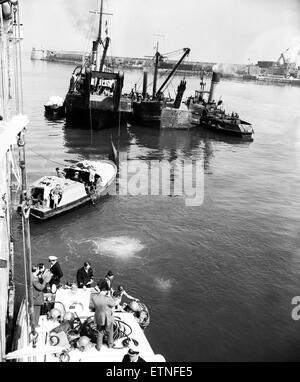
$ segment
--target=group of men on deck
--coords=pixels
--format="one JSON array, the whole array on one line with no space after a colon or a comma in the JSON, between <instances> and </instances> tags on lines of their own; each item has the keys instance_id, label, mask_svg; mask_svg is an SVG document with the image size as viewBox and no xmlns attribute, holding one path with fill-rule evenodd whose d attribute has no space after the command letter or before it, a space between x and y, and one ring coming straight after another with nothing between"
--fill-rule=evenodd
<instances>
[{"instance_id":1,"label":"group of men on deck","mask_svg":"<svg viewBox=\"0 0 300 382\"><path fill-rule=\"evenodd\" d=\"M107 338L107 347L113 348L113 326L115 321L113 312L116 308L120 308L120 304L123 296L136 301L140 301L128 294L125 290L123 285L119 285L115 291L112 287L114 276L113 272L109 270L104 279L99 280L97 284L94 281L94 276L90 261L86 261L76 274L77 287L85 289L93 286L94 292L91 298L91 304L95 310L95 320L98 334L97 338L96 349L100 351L103 341L105 335ZM32 267L33 279L33 292L34 302L35 324L37 328L41 311L41 308L44 304L44 297L43 292L50 286L52 294L56 292L56 288L60 287L60 281L63 276L63 273L59 264L56 256L49 256L50 269L46 269L42 263ZM145 361L139 355L139 351L133 342L123 360L125 362L136 362ZM81 336L79 342L84 340Z\"/></svg>"}]
</instances>

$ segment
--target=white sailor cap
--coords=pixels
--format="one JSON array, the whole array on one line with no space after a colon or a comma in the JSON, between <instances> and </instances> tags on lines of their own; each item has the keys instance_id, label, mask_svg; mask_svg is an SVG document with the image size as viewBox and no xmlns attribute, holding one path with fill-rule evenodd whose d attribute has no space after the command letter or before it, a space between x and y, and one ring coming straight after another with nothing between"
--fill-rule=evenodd
<instances>
[{"instance_id":1,"label":"white sailor cap","mask_svg":"<svg viewBox=\"0 0 300 382\"><path fill-rule=\"evenodd\" d=\"M55 256L50 256L47 258L51 261L57 260L57 257Z\"/></svg>"}]
</instances>

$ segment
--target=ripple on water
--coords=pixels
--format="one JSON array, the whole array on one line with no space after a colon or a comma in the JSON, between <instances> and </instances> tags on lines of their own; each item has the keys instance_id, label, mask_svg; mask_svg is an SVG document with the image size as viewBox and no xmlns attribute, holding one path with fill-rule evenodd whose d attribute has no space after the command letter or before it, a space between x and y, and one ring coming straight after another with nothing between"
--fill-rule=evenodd
<instances>
[{"instance_id":1,"label":"ripple on water","mask_svg":"<svg viewBox=\"0 0 300 382\"><path fill-rule=\"evenodd\" d=\"M144 249L145 245L141 243L141 241L135 238L126 236L112 236L105 238L98 238L88 239L80 241L76 241L76 246L83 246L87 245L89 250L93 253L97 255L103 255L123 258L138 257L136 254ZM74 252L75 248L73 242L71 246L69 242L68 248Z\"/></svg>"},{"instance_id":2,"label":"ripple on water","mask_svg":"<svg viewBox=\"0 0 300 382\"><path fill-rule=\"evenodd\" d=\"M174 281L175 280L171 279L157 277L154 279L155 283L155 284L159 290L164 291L169 291L172 287L174 283Z\"/></svg>"}]
</instances>

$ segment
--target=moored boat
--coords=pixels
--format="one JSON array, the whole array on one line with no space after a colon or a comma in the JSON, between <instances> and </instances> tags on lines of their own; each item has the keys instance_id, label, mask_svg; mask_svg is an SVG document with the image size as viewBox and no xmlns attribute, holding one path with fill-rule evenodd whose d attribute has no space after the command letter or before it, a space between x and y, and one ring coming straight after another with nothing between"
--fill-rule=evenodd
<instances>
[{"instance_id":1,"label":"moored boat","mask_svg":"<svg viewBox=\"0 0 300 382\"><path fill-rule=\"evenodd\" d=\"M213 72L211 83L210 91L204 90L205 84L203 81L203 75L201 76L200 89L195 91L195 95L188 98L186 102L188 107L192 114L191 119L191 124L199 125L210 130L218 133L236 136L248 139L252 139L252 135L254 131L250 123L240 118L238 114L234 112L227 114L224 109L220 108L223 102L221 99L216 103L214 96L215 86L220 82L220 74ZM208 99L204 99L207 94Z\"/></svg>"},{"instance_id":2,"label":"moored boat","mask_svg":"<svg viewBox=\"0 0 300 382\"><path fill-rule=\"evenodd\" d=\"M101 0L98 38L93 42L91 54L83 60L84 62L80 65L75 67L71 77L69 89L65 98L66 121L71 127L74 123L79 124L86 128L97 130L111 127L115 127L126 123L132 111L132 103L130 99L122 95L122 91L124 79L123 73L114 73L106 69L105 63L107 52L110 43L110 39L107 35L103 40L102 33L103 0ZM102 47L102 55L100 50Z\"/></svg>"},{"instance_id":3,"label":"moored boat","mask_svg":"<svg viewBox=\"0 0 300 382\"><path fill-rule=\"evenodd\" d=\"M58 117L56 118L64 117L65 115L65 108L64 101L61 97L57 96L52 96L52 98L51 96L45 105L44 104L45 111L45 115L51 117Z\"/></svg>"},{"instance_id":4,"label":"moored boat","mask_svg":"<svg viewBox=\"0 0 300 382\"><path fill-rule=\"evenodd\" d=\"M95 203L101 196L107 194L111 185L113 184L117 174L117 167L114 162L107 160L91 161L85 160L65 168L64 170L65 176L61 177L57 176L44 176L32 184L30 193L32 198L31 215L37 219L44 220L65 212L89 202Z\"/></svg>"},{"instance_id":5,"label":"moored boat","mask_svg":"<svg viewBox=\"0 0 300 382\"><path fill-rule=\"evenodd\" d=\"M165 108L170 108L179 109L184 91L186 87L186 83L183 79L178 87L178 88L175 100L164 97L163 92L170 82L176 71L185 58L190 54L190 48L183 48L183 54L161 85L157 91L157 80L159 64L164 57L159 52L157 43L157 50L155 56L153 85L152 96L147 93L147 83L148 75L146 71L144 73L142 94L132 90L130 95L133 102L133 113L129 120L133 124L140 124L155 127L160 127L162 117L162 113Z\"/></svg>"}]
</instances>

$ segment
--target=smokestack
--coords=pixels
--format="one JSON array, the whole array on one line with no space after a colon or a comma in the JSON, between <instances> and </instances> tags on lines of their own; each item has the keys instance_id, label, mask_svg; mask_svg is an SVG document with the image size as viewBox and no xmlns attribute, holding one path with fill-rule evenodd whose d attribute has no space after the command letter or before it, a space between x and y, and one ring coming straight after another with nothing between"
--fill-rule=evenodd
<instances>
[{"instance_id":1,"label":"smokestack","mask_svg":"<svg viewBox=\"0 0 300 382\"><path fill-rule=\"evenodd\" d=\"M220 77L221 77L220 73L218 73L214 71L212 77L210 91L209 95L208 102L212 102L213 100L214 95L215 87L220 81Z\"/></svg>"},{"instance_id":2,"label":"smokestack","mask_svg":"<svg viewBox=\"0 0 300 382\"><path fill-rule=\"evenodd\" d=\"M142 95L144 100L146 98L147 88L147 78L148 74L147 71L144 71L143 76L143 90Z\"/></svg>"},{"instance_id":3,"label":"smokestack","mask_svg":"<svg viewBox=\"0 0 300 382\"><path fill-rule=\"evenodd\" d=\"M175 100L173 106L175 109L179 109L180 107L183 95L186 88L186 82L184 78L182 81L181 79L180 86L179 84Z\"/></svg>"}]
</instances>

